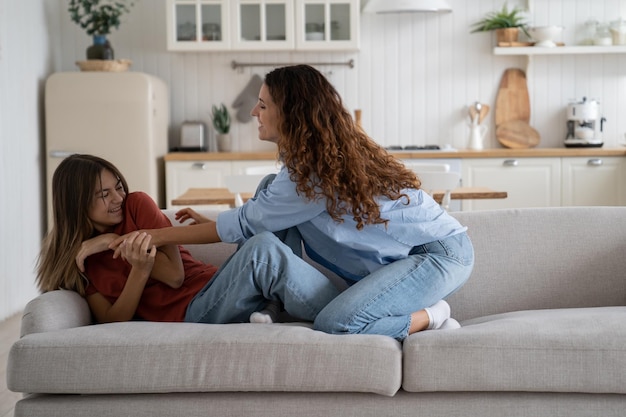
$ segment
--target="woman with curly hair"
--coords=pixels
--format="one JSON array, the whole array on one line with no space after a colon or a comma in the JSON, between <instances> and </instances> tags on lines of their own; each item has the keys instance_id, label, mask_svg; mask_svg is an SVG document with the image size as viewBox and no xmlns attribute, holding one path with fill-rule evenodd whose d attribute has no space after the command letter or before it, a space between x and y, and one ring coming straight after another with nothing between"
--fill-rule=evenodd
<instances>
[{"instance_id":1,"label":"woman with curly hair","mask_svg":"<svg viewBox=\"0 0 626 417\"><path fill-rule=\"evenodd\" d=\"M450 307L443 299L461 287L470 275L474 260L473 248L464 227L420 188L420 182L416 175L372 140L354 122L336 90L320 72L306 64L275 69L267 74L252 115L258 119L259 139L276 143L283 168L266 188L241 207L220 213L216 222L209 222L187 207L176 214L181 222L192 219L198 226L150 231L156 243L199 243L212 241L243 242L260 232L290 229L299 233L307 253L312 259L334 272L346 281L349 287L321 310L314 321L314 328L333 334L361 333L386 335L402 340L411 334L422 330L459 328L458 322L450 318Z\"/></svg>"}]
</instances>

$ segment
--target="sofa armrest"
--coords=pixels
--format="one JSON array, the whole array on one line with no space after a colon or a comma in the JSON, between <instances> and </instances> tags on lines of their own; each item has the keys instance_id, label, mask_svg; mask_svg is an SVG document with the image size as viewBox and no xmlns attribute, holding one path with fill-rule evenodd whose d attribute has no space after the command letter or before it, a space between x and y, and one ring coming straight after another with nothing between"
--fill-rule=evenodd
<instances>
[{"instance_id":1,"label":"sofa armrest","mask_svg":"<svg viewBox=\"0 0 626 417\"><path fill-rule=\"evenodd\" d=\"M24 310L21 325L21 337L31 334L84 326L92 324L92 319L90 310L86 300L77 293L73 291L63 290L56 290L42 294L29 302Z\"/></svg>"}]
</instances>

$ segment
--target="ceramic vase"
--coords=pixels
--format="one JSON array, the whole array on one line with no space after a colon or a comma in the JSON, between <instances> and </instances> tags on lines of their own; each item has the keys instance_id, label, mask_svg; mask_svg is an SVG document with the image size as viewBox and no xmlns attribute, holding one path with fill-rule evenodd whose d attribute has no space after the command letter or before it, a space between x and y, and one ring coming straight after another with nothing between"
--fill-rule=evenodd
<instances>
[{"instance_id":1,"label":"ceramic vase","mask_svg":"<svg viewBox=\"0 0 626 417\"><path fill-rule=\"evenodd\" d=\"M230 134L224 134L218 133L217 136L217 140L218 150L221 152L231 152L232 150L232 138Z\"/></svg>"},{"instance_id":2,"label":"ceramic vase","mask_svg":"<svg viewBox=\"0 0 626 417\"><path fill-rule=\"evenodd\" d=\"M86 55L88 60L114 60L114 53L113 49L110 44L105 35L93 35L93 44L86 49Z\"/></svg>"}]
</instances>

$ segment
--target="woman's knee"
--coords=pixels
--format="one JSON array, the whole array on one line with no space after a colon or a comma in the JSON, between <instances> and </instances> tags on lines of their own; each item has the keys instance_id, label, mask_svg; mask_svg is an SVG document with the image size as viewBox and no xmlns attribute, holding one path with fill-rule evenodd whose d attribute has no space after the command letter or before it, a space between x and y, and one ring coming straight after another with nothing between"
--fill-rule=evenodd
<instances>
[{"instance_id":1,"label":"woman's knee","mask_svg":"<svg viewBox=\"0 0 626 417\"><path fill-rule=\"evenodd\" d=\"M279 239L272 233L267 231L265 231L257 234L248 239L244 244L241 249L254 250L258 248L268 248L281 243Z\"/></svg>"},{"instance_id":2,"label":"woman's knee","mask_svg":"<svg viewBox=\"0 0 626 417\"><path fill-rule=\"evenodd\" d=\"M359 333L359 329L351 326L346 322L339 319L340 315L338 311L336 311L330 304L323 308L316 317L313 324L313 329L321 331L331 334L348 334Z\"/></svg>"}]
</instances>

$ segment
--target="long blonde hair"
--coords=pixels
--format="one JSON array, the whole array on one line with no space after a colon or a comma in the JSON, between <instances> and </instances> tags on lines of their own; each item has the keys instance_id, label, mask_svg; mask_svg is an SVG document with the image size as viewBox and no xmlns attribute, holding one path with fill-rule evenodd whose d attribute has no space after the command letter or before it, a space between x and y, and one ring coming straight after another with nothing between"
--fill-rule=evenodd
<instances>
[{"instance_id":1,"label":"long blonde hair","mask_svg":"<svg viewBox=\"0 0 626 417\"><path fill-rule=\"evenodd\" d=\"M387 223L380 215L380 208L375 198L385 196L393 200L409 197L402 190L409 188L419 188L421 184L414 172L408 169L398 160L389 154L354 123L351 115L344 107L338 92L320 72L306 64L275 69L266 75L265 82L272 99L278 107L281 122L278 127L280 135L277 143L279 155L290 172L291 178L297 185L297 190L310 199L326 198L327 210L334 220L341 221L341 217L346 214L352 215L360 230L367 224Z\"/></svg>"},{"instance_id":2,"label":"long blonde hair","mask_svg":"<svg viewBox=\"0 0 626 417\"><path fill-rule=\"evenodd\" d=\"M52 194L53 224L51 230L44 239L37 263L37 284L40 290L44 292L60 289L73 290L84 296L86 284L86 280L81 274L75 262L75 258L83 241L93 236L95 229L89 217L89 210L101 179L102 171L107 170L120 179L125 192L128 193L128 185L121 173L113 164L97 156L76 154L68 157L62 161L55 171L52 180Z\"/></svg>"}]
</instances>

